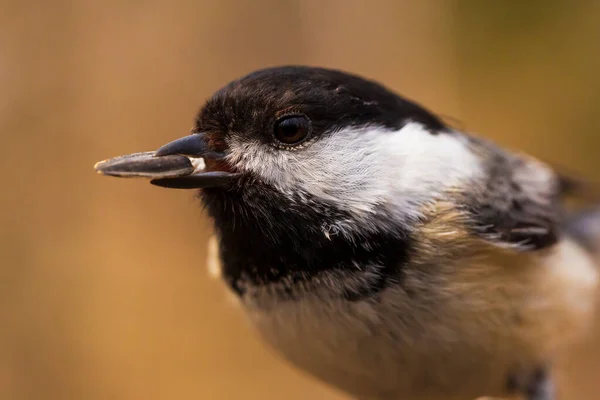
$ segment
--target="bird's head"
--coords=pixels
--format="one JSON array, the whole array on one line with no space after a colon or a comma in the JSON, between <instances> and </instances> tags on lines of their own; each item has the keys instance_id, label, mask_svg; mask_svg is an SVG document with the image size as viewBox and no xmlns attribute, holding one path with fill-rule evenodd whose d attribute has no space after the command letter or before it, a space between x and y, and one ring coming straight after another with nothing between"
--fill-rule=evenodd
<instances>
[{"instance_id":1,"label":"bird's head","mask_svg":"<svg viewBox=\"0 0 600 400\"><path fill-rule=\"evenodd\" d=\"M136 175L151 178L154 185L171 188L200 189L201 197L213 219L218 233L244 254L255 253L255 258L273 256L272 265L281 261L282 248L295 254L289 263L305 263L331 258L337 262L344 250L354 261L360 257L351 243L360 243L369 252L376 246L386 245L388 238L404 237L429 203L450 190L456 192L475 173L477 158L462 135L448 128L435 116L415 103L406 100L374 82L340 71L307 67L279 67L257 71L228 84L213 95L199 113L192 134L162 146L155 152L120 158L99 164L97 168L105 174L124 176Z\"/></svg>"},{"instance_id":2,"label":"bird's head","mask_svg":"<svg viewBox=\"0 0 600 400\"><path fill-rule=\"evenodd\" d=\"M199 188L211 214L226 224L260 223L264 229L280 222L292 229L290 221L310 222L310 228L325 235L340 235L351 237L382 229L395 230L418 216L420 208L438 193L470 175L472 156L458 137L435 116L416 104L404 99L376 83L340 71L307 67L280 67L257 71L230 83L215 93L200 111L192 134L163 146L153 155L158 158L176 155L189 157L194 167L193 173L164 177L151 181L156 185L175 188Z\"/></svg>"}]
</instances>

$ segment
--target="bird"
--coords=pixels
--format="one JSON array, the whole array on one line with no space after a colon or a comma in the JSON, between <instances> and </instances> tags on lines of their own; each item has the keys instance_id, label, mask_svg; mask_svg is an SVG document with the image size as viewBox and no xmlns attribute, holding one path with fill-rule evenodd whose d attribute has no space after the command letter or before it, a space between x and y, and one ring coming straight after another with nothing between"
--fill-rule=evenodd
<instances>
[{"instance_id":1,"label":"bird","mask_svg":"<svg viewBox=\"0 0 600 400\"><path fill-rule=\"evenodd\" d=\"M251 325L270 348L294 366L359 400L462 400L484 396L536 400L553 400L556 395L552 368L559 353L588 334L595 309L598 279L600 209L590 197L574 211L568 200L584 198L581 181L526 153L502 147L476 134L453 128L435 113L372 80L343 70L309 66L275 66L254 71L223 86L204 103L190 133L151 151L117 157L96 163L96 171L108 176L145 178L158 187L196 190L215 228L222 276L228 289L237 297Z\"/></svg>"}]
</instances>

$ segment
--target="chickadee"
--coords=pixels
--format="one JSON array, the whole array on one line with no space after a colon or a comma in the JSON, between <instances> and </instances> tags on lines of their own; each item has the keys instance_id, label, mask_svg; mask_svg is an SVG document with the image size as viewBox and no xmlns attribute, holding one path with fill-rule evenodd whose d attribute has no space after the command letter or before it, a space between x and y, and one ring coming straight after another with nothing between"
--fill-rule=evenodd
<instances>
[{"instance_id":1,"label":"chickadee","mask_svg":"<svg viewBox=\"0 0 600 400\"><path fill-rule=\"evenodd\" d=\"M530 400L553 399L551 365L558 352L585 332L593 313L598 279L591 243L600 243L600 231L589 228L600 224L600 211L590 211L571 221L562 202L575 186L544 163L451 128L432 113L376 83L344 72L313 67L278 67L257 71L226 85L205 102L191 134L151 152L124 156L99 163L95 168L106 175L147 177L155 185L172 188L200 189L201 198L215 224L224 281L239 298L249 318L264 340L291 363L357 398L384 400L467 399L482 396L523 396Z\"/></svg>"}]
</instances>

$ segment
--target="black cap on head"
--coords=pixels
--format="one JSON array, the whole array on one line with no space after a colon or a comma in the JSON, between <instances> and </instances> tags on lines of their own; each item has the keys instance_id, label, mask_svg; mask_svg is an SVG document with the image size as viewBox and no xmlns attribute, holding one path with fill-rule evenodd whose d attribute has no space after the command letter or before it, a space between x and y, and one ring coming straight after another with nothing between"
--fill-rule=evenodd
<instances>
[{"instance_id":1,"label":"black cap on head","mask_svg":"<svg viewBox=\"0 0 600 400\"><path fill-rule=\"evenodd\" d=\"M375 82L344 72L330 69L300 66L286 66L259 70L232 82L221 89L209 100L200 113L197 120L197 130L202 131L211 129L227 132L243 133L260 136L262 132L270 132L269 126L273 123L273 119L290 114L304 114L310 118L317 135L353 126L375 125L395 130L400 128L410 121L422 123L432 134L446 128L441 120L419 105L401 97ZM249 131L249 125L254 126L253 130Z\"/></svg>"}]
</instances>

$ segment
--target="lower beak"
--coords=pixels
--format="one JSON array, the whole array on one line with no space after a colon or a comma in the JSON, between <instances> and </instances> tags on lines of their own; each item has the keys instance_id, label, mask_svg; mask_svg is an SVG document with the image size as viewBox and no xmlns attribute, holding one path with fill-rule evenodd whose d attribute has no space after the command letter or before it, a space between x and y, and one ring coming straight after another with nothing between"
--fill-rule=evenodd
<instances>
[{"instance_id":1,"label":"lower beak","mask_svg":"<svg viewBox=\"0 0 600 400\"><path fill-rule=\"evenodd\" d=\"M218 187L227 188L234 184L241 174L224 170L206 169L206 161L210 161L210 165L220 165L214 160L222 160L226 154L210 149L205 133L197 133L176 140L165 145L154 152L137 153L113 158L99 162L94 166L97 172L108 176L125 177L136 177L150 179L151 184L158 186L169 188L189 189Z\"/></svg>"}]
</instances>

